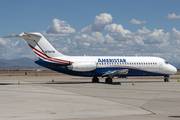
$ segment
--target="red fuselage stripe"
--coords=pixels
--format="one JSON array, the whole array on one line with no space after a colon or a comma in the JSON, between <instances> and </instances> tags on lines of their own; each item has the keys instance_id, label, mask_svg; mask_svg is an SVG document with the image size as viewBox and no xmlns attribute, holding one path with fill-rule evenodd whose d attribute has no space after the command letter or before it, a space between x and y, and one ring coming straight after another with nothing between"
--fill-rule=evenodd
<instances>
[{"instance_id":1,"label":"red fuselage stripe","mask_svg":"<svg viewBox=\"0 0 180 120\"><path fill-rule=\"evenodd\" d=\"M53 62L55 62L63 64L73 63L74 62L70 62L68 61L55 58L52 58L43 53L35 48L29 44L28 44L34 51L36 55L37 55L45 60ZM47 57L44 57L45 56ZM48 59L47 60L47 58L48 58Z\"/></svg>"}]
</instances>

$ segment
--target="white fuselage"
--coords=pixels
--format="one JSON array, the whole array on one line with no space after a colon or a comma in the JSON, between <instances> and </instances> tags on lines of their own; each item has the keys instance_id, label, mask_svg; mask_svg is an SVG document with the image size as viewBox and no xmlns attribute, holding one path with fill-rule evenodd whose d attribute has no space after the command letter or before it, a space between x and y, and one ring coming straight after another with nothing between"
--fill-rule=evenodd
<instances>
[{"instance_id":1,"label":"white fuselage","mask_svg":"<svg viewBox=\"0 0 180 120\"><path fill-rule=\"evenodd\" d=\"M71 61L74 63L84 63L95 62L97 66L97 68L122 68L133 69L140 70L157 73L168 74L175 74L177 71L177 69L173 66L168 63L163 59L158 57L139 57L133 56L135 57L125 56L60 56L62 57L58 57L58 59L62 59L64 60Z\"/></svg>"}]
</instances>

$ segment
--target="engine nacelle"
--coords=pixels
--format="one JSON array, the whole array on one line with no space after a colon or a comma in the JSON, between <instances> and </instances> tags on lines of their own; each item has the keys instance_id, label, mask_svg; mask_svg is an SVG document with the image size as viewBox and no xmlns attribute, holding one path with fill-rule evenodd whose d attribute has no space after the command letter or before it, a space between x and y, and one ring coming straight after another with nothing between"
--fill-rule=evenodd
<instances>
[{"instance_id":1,"label":"engine nacelle","mask_svg":"<svg viewBox=\"0 0 180 120\"><path fill-rule=\"evenodd\" d=\"M67 66L67 69L75 71L91 71L97 68L95 67L97 66L95 62L76 62L72 64Z\"/></svg>"}]
</instances>

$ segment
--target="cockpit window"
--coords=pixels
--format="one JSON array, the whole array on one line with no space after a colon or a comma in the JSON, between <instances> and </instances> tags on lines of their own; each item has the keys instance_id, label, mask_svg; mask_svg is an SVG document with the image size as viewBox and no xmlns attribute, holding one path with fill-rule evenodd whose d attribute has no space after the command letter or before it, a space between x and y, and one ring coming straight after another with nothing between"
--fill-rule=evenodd
<instances>
[{"instance_id":1,"label":"cockpit window","mask_svg":"<svg viewBox=\"0 0 180 120\"><path fill-rule=\"evenodd\" d=\"M165 62L164 60L165 64L169 64L166 60Z\"/></svg>"}]
</instances>

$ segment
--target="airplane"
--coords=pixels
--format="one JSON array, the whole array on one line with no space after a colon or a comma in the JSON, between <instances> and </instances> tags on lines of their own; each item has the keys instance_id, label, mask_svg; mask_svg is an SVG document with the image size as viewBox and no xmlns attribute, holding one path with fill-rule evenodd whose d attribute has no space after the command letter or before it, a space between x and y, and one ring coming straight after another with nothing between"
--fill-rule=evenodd
<instances>
[{"instance_id":1,"label":"airplane","mask_svg":"<svg viewBox=\"0 0 180 120\"><path fill-rule=\"evenodd\" d=\"M4 38L9 38L18 37L23 38L32 49L39 59L39 60L35 61L35 63L46 68L62 73L77 76L92 77L92 82L96 83L100 82L98 77L106 77L105 82L108 83L112 83L114 77L119 77L117 78L132 76L164 76L164 82L169 82L169 75L175 74L178 70L173 66L163 59L158 57L134 56L68 56L58 52L45 38L41 33L28 33L22 32L21 34L17 35L8 36L4 36Z\"/></svg>"}]
</instances>

